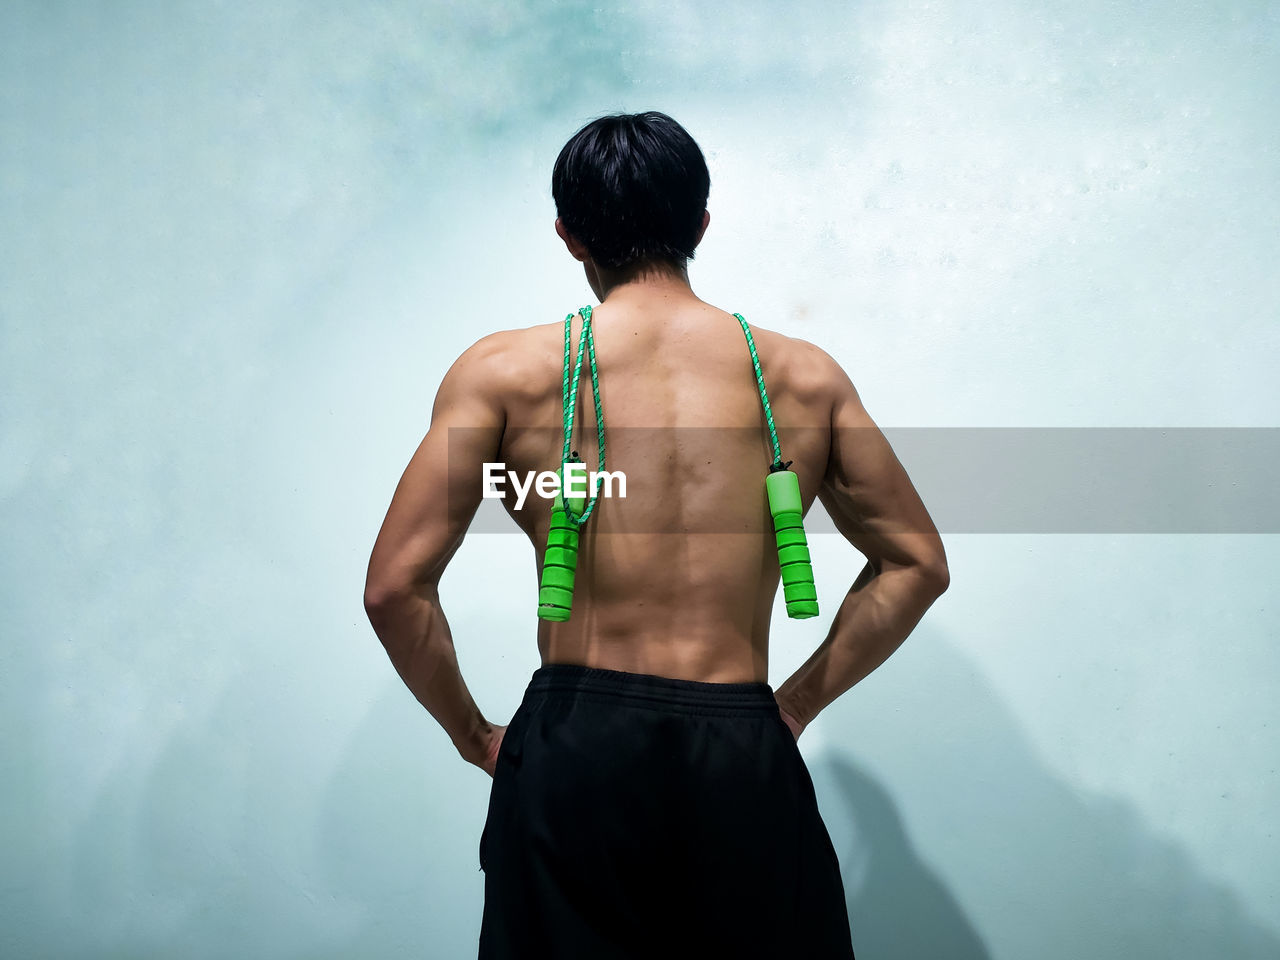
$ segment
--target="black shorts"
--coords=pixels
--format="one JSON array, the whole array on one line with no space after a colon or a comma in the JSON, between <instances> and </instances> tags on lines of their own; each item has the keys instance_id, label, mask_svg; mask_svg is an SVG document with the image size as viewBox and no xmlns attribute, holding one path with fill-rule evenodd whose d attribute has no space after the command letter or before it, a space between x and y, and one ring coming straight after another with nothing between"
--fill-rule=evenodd
<instances>
[{"instance_id":1,"label":"black shorts","mask_svg":"<svg viewBox=\"0 0 1280 960\"><path fill-rule=\"evenodd\" d=\"M853 960L851 933L837 856L818 808L810 775L767 683L700 682L554 663L536 670L502 740L478 855L486 878L479 960L621 960L625 958L769 960Z\"/></svg>"}]
</instances>

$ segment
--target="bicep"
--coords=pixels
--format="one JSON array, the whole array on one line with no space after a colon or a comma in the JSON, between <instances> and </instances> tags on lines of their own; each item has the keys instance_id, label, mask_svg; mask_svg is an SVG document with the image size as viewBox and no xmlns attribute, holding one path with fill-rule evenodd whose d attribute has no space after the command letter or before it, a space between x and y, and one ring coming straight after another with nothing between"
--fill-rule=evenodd
<instances>
[{"instance_id":1,"label":"bicep","mask_svg":"<svg viewBox=\"0 0 1280 960\"><path fill-rule=\"evenodd\" d=\"M366 596L373 599L425 585L436 586L449 560L458 549L483 496L483 464L498 459L505 416L488 377L483 374L483 356L464 354L443 378L433 409L431 424L400 479L373 548L367 576Z\"/></svg>"},{"instance_id":2,"label":"bicep","mask_svg":"<svg viewBox=\"0 0 1280 960\"><path fill-rule=\"evenodd\" d=\"M833 375L836 389L831 418L831 444L826 473L818 496L841 533L879 569L884 565L903 566L945 567L945 556L940 536L912 482L883 433L868 414L848 376L837 367Z\"/></svg>"}]
</instances>

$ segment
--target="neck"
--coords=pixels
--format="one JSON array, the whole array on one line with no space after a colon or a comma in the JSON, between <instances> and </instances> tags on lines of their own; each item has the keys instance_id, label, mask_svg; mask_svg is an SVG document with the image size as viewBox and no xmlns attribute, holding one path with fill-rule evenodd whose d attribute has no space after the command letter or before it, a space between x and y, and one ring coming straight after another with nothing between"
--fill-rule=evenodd
<instances>
[{"instance_id":1,"label":"neck","mask_svg":"<svg viewBox=\"0 0 1280 960\"><path fill-rule=\"evenodd\" d=\"M608 269L592 264L593 286L602 303L607 299L617 302L635 300L684 298L694 297L686 268L664 263L643 263L619 269Z\"/></svg>"}]
</instances>

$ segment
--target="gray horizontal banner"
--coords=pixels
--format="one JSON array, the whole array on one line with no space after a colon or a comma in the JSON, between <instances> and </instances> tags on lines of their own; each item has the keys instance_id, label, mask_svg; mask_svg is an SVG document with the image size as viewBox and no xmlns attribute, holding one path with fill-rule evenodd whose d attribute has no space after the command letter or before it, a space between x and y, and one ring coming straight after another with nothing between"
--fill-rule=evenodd
<instances>
[{"instance_id":1,"label":"gray horizontal banner","mask_svg":"<svg viewBox=\"0 0 1280 960\"><path fill-rule=\"evenodd\" d=\"M1280 472L1280 428L1217 427L1107 428L927 427L847 430L832 438L846 451L887 439L941 533L1280 533L1280 503L1275 484ZM762 488L772 454L767 433L754 429L716 428L609 428L606 434L607 470L627 470L629 464L649 462L658 451L737 451L735 463L758 462ZM506 433L502 449L546 451L545 470L556 469L563 438L561 432L525 430ZM511 533L519 529L497 499L482 499L470 530L476 533ZM826 443L826 432L810 428L779 429L784 459ZM807 533L836 533L835 524L817 499L804 520ZM629 515L628 532L673 531L657 509L651 530L637 525ZM548 509L531 485L522 509ZM588 471L597 467L594 439L581 453ZM451 459L466 433L456 428L450 432ZM631 501L641 495L634 472L627 493ZM699 529L698 533L741 532L740 524L732 530ZM608 509L608 499L600 498L596 510Z\"/></svg>"}]
</instances>

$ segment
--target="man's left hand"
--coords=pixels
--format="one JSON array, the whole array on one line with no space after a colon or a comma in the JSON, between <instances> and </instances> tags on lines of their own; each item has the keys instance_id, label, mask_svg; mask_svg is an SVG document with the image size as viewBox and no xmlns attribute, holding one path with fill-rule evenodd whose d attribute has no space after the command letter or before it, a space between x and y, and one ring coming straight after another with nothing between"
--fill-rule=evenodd
<instances>
[{"instance_id":1,"label":"man's left hand","mask_svg":"<svg viewBox=\"0 0 1280 960\"><path fill-rule=\"evenodd\" d=\"M486 747L484 758L478 765L492 778L495 774L496 764L502 741L508 725L494 726Z\"/></svg>"}]
</instances>

